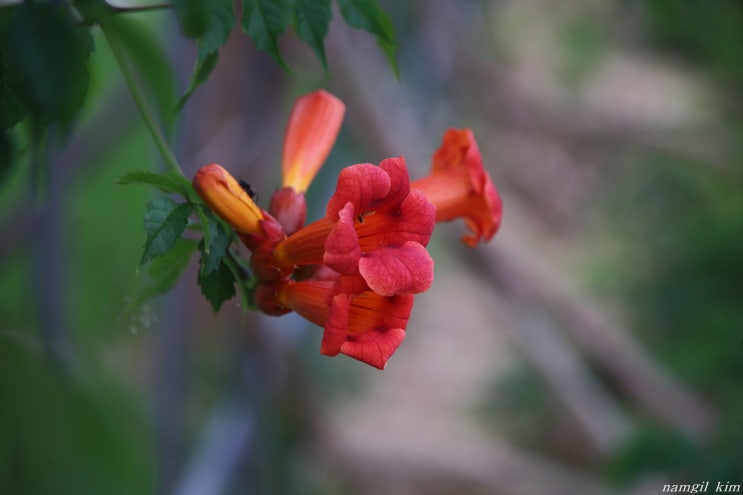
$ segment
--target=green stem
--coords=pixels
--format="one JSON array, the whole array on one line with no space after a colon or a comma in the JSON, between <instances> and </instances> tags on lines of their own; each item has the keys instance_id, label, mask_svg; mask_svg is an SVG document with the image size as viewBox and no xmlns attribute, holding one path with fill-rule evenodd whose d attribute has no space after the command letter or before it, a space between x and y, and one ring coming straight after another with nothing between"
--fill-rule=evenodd
<instances>
[{"instance_id":1,"label":"green stem","mask_svg":"<svg viewBox=\"0 0 743 495\"><path fill-rule=\"evenodd\" d=\"M100 23L102 31L110 46L130 92L150 133L153 140L170 171L184 176L183 172L177 160L168 145L163 135L158 128L142 94L139 89L134 79L133 75L126 62L124 54L119 41L104 22Z\"/></svg>"}]
</instances>

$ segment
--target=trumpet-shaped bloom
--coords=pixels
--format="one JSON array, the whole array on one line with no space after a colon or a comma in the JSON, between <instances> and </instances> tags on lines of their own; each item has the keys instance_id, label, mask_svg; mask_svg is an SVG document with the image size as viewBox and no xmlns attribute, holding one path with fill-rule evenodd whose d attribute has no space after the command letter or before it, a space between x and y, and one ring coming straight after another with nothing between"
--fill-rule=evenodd
<instances>
[{"instance_id":1,"label":"trumpet-shaped bloom","mask_svg":"<svg viewBox=\"0 0 743 495\"><path fill-rule=\"evenodd\" d=\"M282 165L283 186L292 188L299 193L304 193L326 159L338 135L345 111L345 105L337 98L324 90L318 90L299 98L294 105L285 134L283 146Z\"/></svg>"},{"instance_id":2,"label":"trumpet-shaped bloom","mask_svg":"<svg viewBox=\"0 0 743 495\"><path fill-rule=\"evenodd\" d=\"M276 304L280 307L291 309L310 321L324 328L320 352L325 355L332 356L344 354L381 369L384 368L389 358L396 350L404 339L406 326L412 309L414 296L410 294L399 294L392 296L382 296L368 289L358 293L342 291L339 286L348 285L338 281L323 281L312 280L298 282L288 281L278 284L274 291Z\"/></svg>"},{"instance_id":3,"label":"trumpet-shaped bloom","mask_svg":"<svg viewBox=\"0 0 743 495\"><path fill-rule=\"evenodd\" d=\"M487 171L483 168L481 155L472 131L468 129L449 129L444 134L441 147L434 153L431 174L427 177L412 182L412 188L423 191L429 201L436 206L436 222L448 221L462 217L473 235L463 236L463 241L472 248L482 239L486 242L492 238L500 226L502 215L502 202Z\"/></svg>"},{"instance_id":4,"label":"trumpet-shaped bloom","mask_svg":"<svg viewBox=\"0 0 743 495\"><path fill-rule=\"evenodd\" d=\"M378 166L367 164L352 165L341 171L335 193L330 199L326 209L326 217L303 228L277 245L271 262L281 267L314 264L322 264L343 275L360 275L371 290L383 296L405 293L419 293L429 288L433 279L433 261L425 248L435 225L435 209L422 192L410 189L410 182L404 159L400 157L386 159Z\"/></svg>"}]
</instances>

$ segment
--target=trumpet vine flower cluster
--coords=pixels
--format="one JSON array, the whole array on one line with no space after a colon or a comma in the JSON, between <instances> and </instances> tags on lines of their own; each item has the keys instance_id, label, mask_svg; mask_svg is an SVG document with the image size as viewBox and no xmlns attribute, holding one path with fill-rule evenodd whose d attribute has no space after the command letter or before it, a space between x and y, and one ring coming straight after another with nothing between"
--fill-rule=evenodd
<instances>
[{"instance_id":1,"label":"trumpet vine flower cluster","mask_svg":"<svg viewBox=\"0 0 743 495\"><path fill-rule=\"evenodd\" d=\"M346 106L336 97L322 90L300 97L293 107L284 139L282 163L282 185L272 196L267 210L262 209L234 177L217 163L202 167L193 178L192 185L208 207L232 227L250 252L250 268L258 282L253 296L259 309L270 315L281 315L293 311L324 329L320 350L326 356L344 354L381 369L403 341L416 294L426 291L433 282L434 262L426 249L436 223L463 217L472 234L463 239L470 247L492 238L500 225L502 202L485 169L472 130L447 130L440 148L434 153L431 175L411 182L404 157L387 158L378 164L360 163L341 169L335 191L327 203L324 217L307 224L305 194L337 138Z\"/></svg>"}]
</instances>

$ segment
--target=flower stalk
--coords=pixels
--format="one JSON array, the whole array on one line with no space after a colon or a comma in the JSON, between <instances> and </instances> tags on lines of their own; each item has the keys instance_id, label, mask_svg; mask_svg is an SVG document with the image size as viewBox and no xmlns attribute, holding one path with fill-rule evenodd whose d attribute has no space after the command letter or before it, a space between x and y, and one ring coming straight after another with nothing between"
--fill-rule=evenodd
<instances>
[{"instance_id":1,"label":"flower stalk","mask_svg":"<svg viewBox=\"0 0 743 495\"><path fill-rule=\"evenodd\" d=\"M129 90L144 122L169 171L176 173L183 176L183 172L175 156L170 149L163 135L157 126L151 113L127 63L124 53L116 36L106 22L101 22L100 25L103 33L109 44Z\"/></svg>"}]
</instances>

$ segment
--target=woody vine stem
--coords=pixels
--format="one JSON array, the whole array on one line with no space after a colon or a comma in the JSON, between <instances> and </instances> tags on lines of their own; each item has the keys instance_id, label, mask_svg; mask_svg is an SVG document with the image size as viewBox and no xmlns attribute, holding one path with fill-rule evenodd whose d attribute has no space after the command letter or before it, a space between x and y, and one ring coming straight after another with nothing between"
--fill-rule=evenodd
<instances>
[{"instance_id":1,"label":"woody vine stem","mask_svg":"<svg viewBox=\"0 0 743 495\"><path fill-rule=\"evenodd\" d=\"M170 149L162 133L158 128L141 92L138 87L133 75L127 64L122 48L115 34L103 23L101 23L101 29L110 46L129 90L152 137L155 144L163 158L169 171L180 175L184 175L179 163Z\"/></svg>"}]
</instances>

